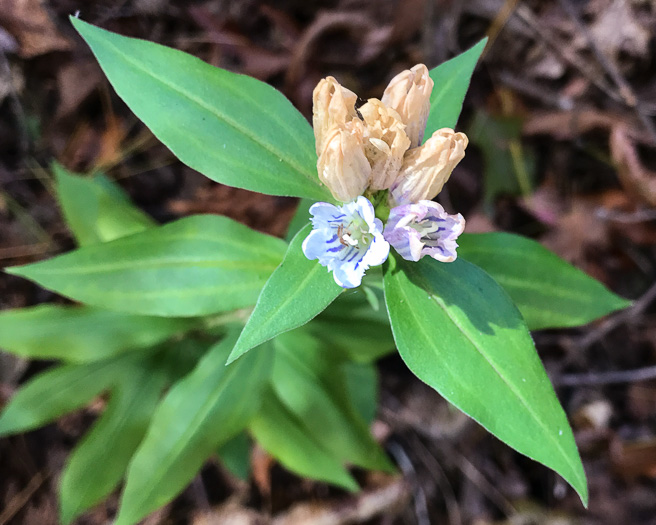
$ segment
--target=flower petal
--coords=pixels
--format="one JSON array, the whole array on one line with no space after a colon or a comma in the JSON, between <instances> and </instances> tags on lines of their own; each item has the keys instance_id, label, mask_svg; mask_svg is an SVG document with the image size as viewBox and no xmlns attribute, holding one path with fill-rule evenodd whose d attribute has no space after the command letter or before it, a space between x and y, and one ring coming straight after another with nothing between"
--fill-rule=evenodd
<instances>
[{"instance_id":1,"label":"flower petal","mask_svg":"<svg viewBox=\"0 0 656 525\"><path fill-rule=\"evenodd\" d=\"M303 242L302 249L307 259L317 259L320 264L332 271L335 282L345 288L358 287L366 270L371 266L383 264L389 253L389 244L385 239L382 232L383 228L382 222L375 217L373 205L364 197L360 196L355 200L340 207L325 203L316 203L311 208L313 229Z\"/></svg>"},{"instance_id":2,"label":"flower petal","mask_svg":"<svg viewBox=\"0 0 656 525\"><path fill-rule=\"evenodd\" d=\"M391 210L389 219L384 231L384 237L405 260L417 261L426 255L442 262L453 262L457 257L457 237L464 231L465 221L461 214L450 215L445 212L442 206L431 201L422 200L417 203L396 207Z\"/></svg>"}]
</instances>

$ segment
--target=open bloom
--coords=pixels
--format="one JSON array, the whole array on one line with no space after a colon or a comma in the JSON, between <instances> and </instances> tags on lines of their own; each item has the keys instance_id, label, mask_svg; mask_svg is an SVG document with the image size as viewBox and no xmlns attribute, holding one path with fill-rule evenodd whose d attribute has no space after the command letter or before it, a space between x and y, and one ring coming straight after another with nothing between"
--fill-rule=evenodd
<instances>
[{"instance_id":1,"label":"open bloom","mask_svg":"<svg viewBox=\"0 0 656 525\"><path fill-rule=\"evenodd\" d=\"M383 236L383 226L381 221L375 217L373 205L364 197L360 196L354 201L342 206L321 202L315 204L309 209L312 216L313 230L303 242L302 249L307 259L318 259L319 263L333 272L333 276L337 284L345 288L354 288L360 285L365 272L369 267L382 264L388 257L390 246Z\"/></svg>"},{"instance_id":2,"label":"open bloom","mask_svg":"<svg viewBox=\"0 0 656 525\"><path fill-rule=\"evenodd\" d=\"M384 230L384 237L405 260L416 261L427 255L441 262L451 262L456 259L457 237L464 231L465 220L461 214L453 215L448 215L440 204L426 200L421 200L416 203L403 205L392 209L387 223Z\"/></svg>"}]
</instances>

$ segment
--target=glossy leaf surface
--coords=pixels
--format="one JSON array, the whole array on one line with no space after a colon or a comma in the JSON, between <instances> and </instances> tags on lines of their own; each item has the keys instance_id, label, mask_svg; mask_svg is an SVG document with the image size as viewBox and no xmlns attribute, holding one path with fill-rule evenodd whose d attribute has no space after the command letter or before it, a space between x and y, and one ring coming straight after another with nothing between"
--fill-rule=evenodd
<instances>
[{"instance_id":1,"label":"glossy leaf surface","mask_svg":"<svg viewBox=\"0 0 656 525\"><path fill-rule=\"evenodd\" d=\"M261 402L261 390L270 376L273 354L270 349L264 348L251 352L232 365L225 366L228 355L236 340L236 334L232 334L208 351L191 373L174 385L156 410L146 436L130 464L118 518L117 525L132 524L169 501L188 484L206 459L220 447L244 429Z\"/></svg>"},{"instance_id":2,"label":"glossy leaf surface","mask_svg":"<svg viewBox=\"0 0 656 525\"><path fill-rule=\"evenodd\" d=\"M500 284L516 304L530 329L535 330L547 328L572 327L588 323L611 312L629 306L630 302L609 291L599 282L560 258L537 242L521 236L505 233L487 233L483 234L464 234L459 239L459 255L483 269Z\"/></svg>"},{"instance_id":3,"label":"glossy leaf surface","mask_svg":"<svg viewBox=\"0 0 656 525\"><path fill-rule=\"evenodd\" d=\"M555 470L575 488L583 502L587 505L587 488L585 476L570 427L543 367L521 315L503 289L483 271L461 259L444 265L427 257L416 263L408 263L391 255L385 277L385 295L393 332L400 354L410 369L422 380L500 439L516 450Z\"/></svg>"},{"instance_id":4,"label":"glossy leaf surface","mask_svg":"<svg viewBox=\"0 0 656 525\"><path fill-rule=\"evenodd\" d=\"M293 239L281 264L273 273L264 286L255 307L230 356L229 362L231 362L252 348L278 335L303 325L320 313L344 290L336 284L331 272L314 260L308 260L302 250L302 243L313 227L308 223Z\"/></svg>"},{"instance_id":5,"label":"glossy leaf surface","mask_svg":"<svg viewBox=\"0 0 656 525\"><path fill-rule=\"evenodd\" d=\"M210 215L199 215L185 218L163 226L106 243L88 246L39 263L6 269L10 273L31 279L44 287L83 303L131 313L160 316L196 316L232 310L254 304L263 285L281 260L286 248L284 241L254 231L225 217Z\"/></svg>"},{"instance_id":6,"label":"glossy leaf surface","mask_svg":"<svg viewBox=\"0 0 656 525\"><path fill-rule=\"evenodd\" d=\"M487 37L468 50L461 54L430 70L430 75L434 82L434 87L430 98L431 104L430 111L424 136L424 140L430 138L433 132L442 128L455 128L461 111L463 102L469 86L473 72L487 42Z\"/></svg>"},{"instance_id":7,"label":"glossy leaf surface","mask_svg":"<svg viewBox=\"0 0 656 525\"><path fill-rule=\"evenodd\" d=\"M329 200L330 196L317 177L313 132L307 121L279 91L256 79L217 68L183 52L143 40L125 37L96 27L76 18L71 18L72 23L91 48L106 75L119 95L130 108L181 161L217 182L262 193L306 197L322 200Z\"/></svg>"},{"instance_id":8,"label":"glossy leaf surface","mask_svg":"<svg viewBox=\"0 0 656 525\"><path fill-rule=\"evenodd\" d=\"M308 433L303 421L296 416L282 404L273 391L266 391L261 409L253 419L250 425L251 432L259 444L285 467L303 476L331 483L352 491L357 490L358 486L356 482L343 466L341 461L337 458L320 443L314 435Z\"/></svg>"},{"instance_id":9,"label":"glossy leaf surface","mask_svg":"<svg viewBox=\"0 0 656 525\"><path fill-rule=\"evenodd\" d=\"M133 315L85 306L68 306L49 304L26 308L5 311L0 313L0 348L19 356L37 359L60 359L64 361L78 363L104 359L123 352L151 346L194 326L194 320Z\"/></svg>"},{"instance_id":10,"label":"glossy leaf surface","mask_svg":"<svg viewBox=\"0 0 656 525\"><path fill-rule=\"evenodd\" d=\"M329 347L324 346L311 336L303 331L294 331L279 337L274 342L276 353L272 379L272 387L278 398L292 414L302 422L306 432L335 457L345 463L373 469L392 469L388 459L374 440L365 421L358 413L349 395L348 384L344 370L329 352Z\"/></svg>"}]
</instances>

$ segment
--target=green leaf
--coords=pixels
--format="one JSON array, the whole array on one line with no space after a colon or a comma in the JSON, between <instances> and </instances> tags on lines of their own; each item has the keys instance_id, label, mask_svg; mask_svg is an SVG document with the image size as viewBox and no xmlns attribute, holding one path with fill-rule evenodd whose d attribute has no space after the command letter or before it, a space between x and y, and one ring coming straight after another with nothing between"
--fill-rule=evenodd
<instances>
[{"instance_id":1,"label":"green leaf","mask_svg":"<svg viewBox=\"0 0 656 525\"><path fill-rule=\"evenodd\" d=\"M445 265L427 257L417 263L407 263L391 255L385 278L385 295L393 332L401 356L412 371L449 401L511 447L556 471L575 488L586 506L588 497L585 475L570 427L535 349L529 333L518 311L501 287L483 271L461 259Z\"/></svg>"},{"instance_id":2,"label":"green leaf","mask_svg":"<svg viewBox=\"0 0 656 525\"><path fill-rule=\"evenodd\" d=\"M310 217L309 208L316 202L310 199L301 199L298 204L296 211L288 227L288 229L285 238L289 243L293 239L300 230L308 224Z\"/></svg>"},{"instance_id":3,"label":"green leaf","mask_svg":"<svg viewBox=\"0 0 656 525\"><path fill-rule=\"evenodd\" d=\"M430 70L430 76L434 82L434 87L430 100L430 111L425 132L424 139L428 139L437 130L443 128L455 128L461 111L463 102L471 80L472 75L479 58L483 51L487 42L487 37L468 50Z\"/></svg>"},{"instance_id":4,"label":"green leaf","mask_svg":"<svg viewBox=\"0 0 656 525\"><path fill-rule=\"evenodd\" d=\"M356 491L358 487L357 483L342 465L340 461L317 440L315 435L309 433L305 424L282 404L274 392L270 390L265 392L261 409L250 423L250 429L254 437L261 446L284 466L290 470L306 477L323 481L339 486L351 491Z\"/></svg>"},{"instance_id":5,"label":"green leaf","mask_svg":"<svg viewBox=\"0 0 656 525\"><path fill-rule=\"evenodd\" d=\"M577 326L588 323L613 311L627 307L632 303L607 290L602 284L558 257L537 242L521 236L505 233L463 234L459 239L459 255L480 267L493 277L510 296L519 309L530 330Z\"/></svg>"},{"instance_id":6,"label":"green leaf","mask_svg":"<svg viewBox=\"0 0 656 525\"><path fill-rule=\"evenodd\" d=\"M48 423L67 413L84 406L90 400L114 384L134 358L125 354L119 357L85 364L57 366L40 374L21 387L11 399L0 416L0 436L32 430Z\"/></svg>"},{"instance_id":7,"label":"green leaf","mask_svg":"<svg viewBox=\"0 0 656 525\"><path fill-rule=\"evenodd\" d=\"M491 115L481 109L477 109L472 122L467 131L471 143L480 148L484 163L484 201L487 206L491 205L498 196L506 194L527 196L532 194L533 190L536 167L536 160L532 149L523 145L521 139L523 122L521 118Z\"/></svg>"},{"instance_id":8,"label":"green leaf","mask_svg":"<svg viewBox=\"0 0 656 525\"><path fill-rule=\"evenodd\" d=\"M340 297L321 314L308 324L308 329L320 340L332 349L339 351L350 360L361 363L371 363L395 350L395 344L391 331L386 310L383 306L376 311L372 309L365 294L360 290L344 292ZM382 293L379 300L382 304ZM348 330L343 329L348 326Z\"/></svg>"},{"instance_id":9,"label":"green leaf","mask_svg":"<svg viewBox=\"0 0 656 525\"><path fill-rule=\"evenodd\" d=\"M252 348L278 335L303 325L323 311L343 290L334 280L332 274L315 260L308 260L303 253L301 245L312 229L312 225L307 224L292 240L282 263L273 273L263 288L256 305L229 358L228 363L232 362Z\"/></svg>"},{"instance_id":10,"label":"green leaf","mask_svg":"<svg viewBox=\"0 0 656 525\"><path fill-rule=\"evenodd\" d=\"M148 347L163 341L174 335L189 329L195 324L193 320L132 315L84 306L66 306L49 304L7 311L0 313L0 348L20 356L39 359L60 359L67 362L80 363L103 359L131 350Z\"/></svg>"},{"instance_id":11,"label":"green leaf","mask_svg":"<svg viewBox=\"0 0 656 525\"><path fill-rule=\"evenodd\" d=\"M274 342L276 354L273 370L272 387L280 401L301 423L308 433L324 448L342 461L366 468L374 469L393 470L390 462L371 435L366 422L360 416L351 401L344 371L330 354L329 350L310 335L302 331L294 331L278 337Z\"/></svg>"},{"instance_id":12,"label":"green leaf","mask_svg":"<svg viewBox=\"0 0 656 525\"><path fill-rule=\"evenodd\" d=\"M80 302L109 309L147 315L191 317L232 310L254 304L265 281L280 262L286 247L284 241L254 231L225 217L209 215L186 217L172 223L103 244L87 246L72 252L39 263L6 269L10 273L28 278L49 289Z\"/></svg>"},{"instance_id":13,"label":"green leaf","mask_svg":"<svg viewBox=\"0 0 656 525\"><path fill-rule=\"evenodd\" d=\"M378 373L375 365L367 363L362 363L347 361L341 364L346 382L348 395L359 415L369 424L374 421L378 407Z\"/></svg>"},{"instance_id":14,"label":"green leaf","mask_svg":"<svg viewBox=\"0 0 656 525\"><path fill-rule=\"evenodd\" d=\"M242 432L221 446L217 452L223 464L234 476L243 481L248 479L251 467L250 463L251 445L250 439L246 433Z\"/></svg>"},{"instance_id":15,"label":"green leaf","mask_svg":"<svg viewBox=\"0 0 656 525\"><path fill-rule=\"evenodd\" d=\"M166 375L157 371L155 363L146 361L149 366L140 365L135 367L122 376L121 381L113 390L110 400L102 415L71 454L62 475L60 491L61 509L61 522L69 523L83 512L101 501L114 490L122 479L129 462L144 435L153 412L158 402L166 380Z\"/></svg>"},{"instance_id":16,"label":"green leaf","mask_svg":"<svg viewBox=\"0 0 656 525\"><path fill-rule=\"evenodd\" d=\"M56 178L57 196L67 223L81 246L110 241L120 237L143 231L156 225L153 219L131 204L122 189L102 174L86 177L71 173L57 163L53 163L52 168Z\"/></svg>"},{"instance_id":17,"label":"green leaf","mask_svg":"<svg viewBox=\"0 0 656 525\"><path fill-rule=\"evenodd\" d=\"M251 417L259 407L261 400L261 390L269 377L272 364L273 353L267 347L253 352L226 368L225 362L237 338L234 332L211 348L190 374L174 385L156 410L146 436L129 465L126 484L116 525L133 524L152 511L167 503L187 485L208 457L246 427Z\"/></svg>"},{"instance_id":18,"label":"green leaf","mask_svg":"<svg viewBox=\"0 0 656 525\"><path fill-rule=\"evenodd\" d=\"M91 48L106 75L118 94L130 108L181 161L217 182L268 194L308 197L317 200L330 200L330 193L320 184L317 174L313 132L307 121L282 94L270 86L251 77L236 74L211 66L188 54L150 42L121 36L96 27L72 17L72 23Z\"/></svg>"}]
</instances>

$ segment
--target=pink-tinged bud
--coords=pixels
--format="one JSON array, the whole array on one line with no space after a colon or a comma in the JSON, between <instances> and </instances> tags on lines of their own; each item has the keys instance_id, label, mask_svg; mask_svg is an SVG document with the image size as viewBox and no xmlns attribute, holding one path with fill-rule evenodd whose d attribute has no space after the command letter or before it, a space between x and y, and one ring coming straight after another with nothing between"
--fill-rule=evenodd
<instances>
[{"instance_id":1,"label":"pink-tinged bud","mask_svg":"<svg viewBox=\"0 0 656 525\"><path fill-rule=\"evenodd\" d=\"M411 149L419 146L422 142L430 107L430 97L434 84L425 65L419 64L409 70L405 70L394 77L391 81L383 94L382 101L385 105L397 111L406 127L406 132L411 141Z\"/></svg>"},{"instance_id":2,"label":"pink-tinged bud","mask_svg":"<svg viewBox=\"0 0 656 525\"><path fill-rule=\"evenodd\" d=\"M317 155L319 156L323 150L327 134L332 130L335 125L344 125L356 117L355 104L357 100L357 95L339 84L334 77L330 76L321 80L315 88L313 92L313 126L314 130Z\"/></svg>"},{"instance_id":3,"label":"pink-tinged bud","mask_svg":"<svg viewBox=\"0 0 656 525\"><path fill-rule=\"evenodd\" d=\"M440 191L449 178L454 168L464 157L468 139L464 133L455 133L452 129L444 128L435 132L422 146L409 150L404 157L402 166L397 179L392 185L390 192L390 202L392 206L396 206L413 203L423 200L432 200Z\"/></svg>"},{"instance_id":4,"label":"pink-tinged bud","mask_svg":"<svg viewBox=\"0 0 656 525\"><path fill-rule=\"evenodd\" d=\"M336 125L326 134L324 147L319 157L317 165L319 178L328 188L336 199L342 202L348 202L363 194L369 183L371 175L371 167L364 153L364 125L359 119L355 118L344 125Z\"/></svg>"},{"instance_id":5,"label":"pink-tinged bud","mask_svg":"<svg viewBox=\"0 0 656 525\"><path fill-rule=\"evenodd\" d=\"M388 189L396 178L402 164L404 155L410 145L410 141L405 132L405 127L396 111L387 107L379 100L372 98L359 109L365 124L365 154L370 163L372 170L371 175L370 188L374 190Z\"/></svg>"}]
</instances>

